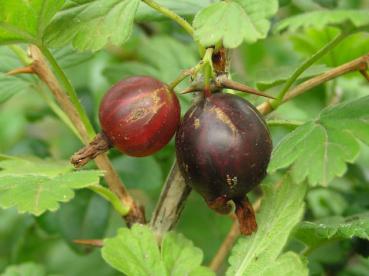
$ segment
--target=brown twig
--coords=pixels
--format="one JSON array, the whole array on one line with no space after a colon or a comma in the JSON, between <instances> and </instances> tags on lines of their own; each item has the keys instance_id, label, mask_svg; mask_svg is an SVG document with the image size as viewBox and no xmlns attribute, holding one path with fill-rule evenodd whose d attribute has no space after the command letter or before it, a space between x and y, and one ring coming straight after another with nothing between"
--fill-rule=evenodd
<instances>
[{"instance_id":1,"label":"brown twig","mask_svg":"<svg viewBox=\"0 0 369 276\"><path fill-rule=\"evenodd\" d=\"M228 79L229 78L225 75L220 75L215 79L215 83L216 81L218 87L231 89L247 93L256 95L273 99L275 99L275 98L271 96L261 92L255 89L244 84L239 83L235 81Z\"/></svg>"},{"instance_id":2,"label":"brown twig","mask_svg":"<svg viewBox=\"0 0 369 276\"><path fill-rule=\"evenodd\" d=\"M226 74L222 74L224 75L219 75L210 83L210 87L209 88L212 93L219 91L224 88L229 89L237 90L238 91L256 95L269 98L271 99L275 99L274 97L259 91L254 88L250 87L246 85L229 79ZM183 94L187 94L193 92L204 91L205 87L203 81L201 80L192 85L181 92L179 93Z\"/></svg>"},{"instance_id":3,"label":"brown twig","mask_svg":"<svg viewBox=\"0 0 369 276\"><path fill-rule=\"evenodd\" d=\"M228 255L230 250L233 246L236 240L240 235L240 229L238 221L234 216L234 221L226 237L219 248L211 262L209 266L214 272L218 271L225 259ZM253 205L253 208L256 213L260 208L261 198L257 199Z\"/></svg>"},{"instance_id":4,"label":"brown twig","mask_svg":"<svg viewBox=\"0 0 369 276\"><path fill-rule=\"evenodd\" d=\"M152 217L150 224L152 228L156 233L159 239L161 238L163 234L170 230L176 223L183 209L185 201L190 193L191 189L185 182L179 170L177 163L175 162L169 174L164 187L161 193L160 198L157 204Z\"/></svg>"},{"instance_id":5,"label":"brown twig","mask_svg":"<svg viewBox=\"0 0 369 276\"><path fill-rule=\"evenodd\" d=\"M103 245L103 241L101 240L94 239L92 240L73 240L74 243L82 245L86 245L96 247L102 247Z\"/></svg>"},{"instance_id":6,"label":"brown twig","mask_svg":"<svg viewBox=\"0 0 369 276\"><path fill-rule=\"evenodd\" d=\"M12 76L20 74L34 74L34 72L32 66L30 65L31 66L27 66L14 69L6 73L7 76Z\"/></svg>"},{"instance_id":7,"label":"brown twig","mask_svg":"<svg viewBox=\"0 0 369 276\"><path fill-rule=\"evenodd\" d=\"M287 93L282 102L283 103L288 101L310 90L315 87L320 85L323 83L343 75L352 72L356 71L360 71L360 72L364 71L368 68L369 58L369 53L365 55L328 71L318 76L312 78L296 86ZM266 114L272 112L273 108L270 101L266 101L258 106L257 108L262 114Z\"/></svg>"},{"instance_id":8,"label":"brown twig","mask_svg":"<svg viewBox=\"0 0 369 276\"><path fill-rule=\"evenodd\" d=\"M76 109L69 99L67 95L63 90L54 74L48 65L42 53L38 47L31 45L29 48L31 57L33 61L32 65L32 70L49 88L58 103L63 110L69 117L69 118L76 128L86 146L90 141L90 139L87 131ZM128 224L135 222L143 223L145 221L143 212L136 204L126 189L123 183L114 169L106 154L103 154L96 157L95 161L99 169L103 170L105 174L104 176L109 187L121 200L124 205L130 207L130 212L125 218Z\"/></svg>"}]
</instances>

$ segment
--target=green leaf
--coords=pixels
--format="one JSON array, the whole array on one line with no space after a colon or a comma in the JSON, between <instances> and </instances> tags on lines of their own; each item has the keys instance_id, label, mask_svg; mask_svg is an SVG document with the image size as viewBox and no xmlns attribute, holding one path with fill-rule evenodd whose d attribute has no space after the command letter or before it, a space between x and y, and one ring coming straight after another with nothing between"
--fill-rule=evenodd
<instances>
[{"instance_id":1,"label":"green leaf","mask_svg":"<svg viewBox=\"0 0 369 276\"><path fill-rule=\"evenodd\" d=\"M300 256L295 253L291 252L288 252L284 254L277 258L277 260L264 271L257 275L274 276L281 276L279 275L288 276L298 276L309 275L309 272L305 262L302 261Z\"/></svg>"},{"instance_id":2,"label":"green leaf","mask_svg":"<svg viewBox=\"0 0 369 276\"><path fill-rule=\"evenodd\" d=\"M14 158L0 161L0 198L0 206L4 208L16 207L20 213L28 212L38 216L48 210L52 211L56 210L59 206L58 202L66 202L73 198L74 194L73 190L95 185L99 182L99 177L103 174L99 171L86 171L70 172L71 167L59 162L51 162L48 160L40 160L35 158L27 159Z\"/></svg>"},{"instance_id":3,"label":"green leaf","mask_svg":"<svg viewBox=\"0 0 369 276\"><path fill-rule=\"evenodd\" d=\"M276 86L282 84L289 79L291 75L295 72L298 66L289 66L287 67L278 67L265 69L261 71L257 72L257 75L255 81L259 90L266 90ZM299 76L298 80L302 80L321 74L325 72L330 68L324 65L313 65L306 70Z\"/></svg>"},{"instance_id":4,"label":"green leaf","mask_svg":"<svg viewBox=\"0 0 369 276\"><path fill-rule=\"evenodd\" d=\"M0 275L3 276L21 276L25 275L30 276L45 276L47 275L45 269L40 265L33 263L22 263L24 264L13 265L6 268L5 272Z\"/></svg>"},{"instance_id":5,"label":"green leaf","mask_svg":"<svg viewBox=\"0 0 369 276\"><path fill-rule=\"evenodd\" d=\"M258 228L257 232L251 236L240 239L232 250L229 260L230 266L226 274L230 276L241 275L270 275L265 272L271 271L276 264L279 270L288 268L291 266L302 267L300 259L282 256L278 257L286 243L291 231L300 220L304 211L304 203L303 201L306 189L306 184L297 185L290 180L289 177L284 177L275 185L263 185L265 193L262 203L260 212L257 216ZM297 275L307 275L304 269L300 269L301 273ZM284 263L288 267L281 268Z\"/></svg>"},{"instance_id":6,"label":"green leaf","mask_svg":"<svg viewBox=\"0 0 369 276\"><path fill-rule=\"evenodd\" d=\"M102 251L102 255L105 261L121 272L129 276L160 275L166 276L173 275L191 275L195 276L208 275L215 275L209 269L200 266L203 256L201 250L193 246L192 242L186 239L182 235L171 232L167 233L163 238L160 252L156 237L150 228L144 225L135 224L131 229L123 228L119 229L117 237L105 239Z\"/></svg>"},{"instance_id":7,"label":"green leaf","mask_svg":"<svg viewBox=\"0 0 369 276\"><path fill-rule=\"evenodd\" d=\"M136 224L130 229L125 228L119 229L117 237L106 239L104 241L104 245L102 249L102 256L106 262L119 271L129 276L132 275L138 276L143 275L166 275L165 267L161 260L159 249L157 245L156 239L152 231L147 226Z\"/></svg>"},{"instance_id":8,"label":"green leaf","mask_svg":"<svg viewBox=\"0 0 369 276\"><path fill-rule=\"evenodd\" d=\"M68 46L61 48L55 49L53 52L54 57L58 62L59 65L64 69L72 67L78 65L87 61L93 57L94 56L89 53L83 52L78 52L69 45Z\"/></svg>"},{"instance_id":9,"label":"green leaf","mask_svg":"<svg viewBox=\"0 0 369 276\"><path fill-rule=\"evenodd\" d=\"M362 28L369 29L369 18L368 16L369 10L362 10L321 10L305 13L284 19L276 26L276 31L290 30L288 31L294 32L301 28L307 28L312 27L321 29L327 26L335 26L342 27L345 23L349 22L356 28Z\"/></svg>"},{"instance_id":10,"label":"green leaf","mask_svg":"<svg viewBox=\"0 0 369 276\"><path fill-rule=\"evenodd\" d=\"M2 0L0 3L0 44L7 44L21 42L29 42L39 44L41 44L41 39L44 31L51 19L64 3L64 0L34 0L30 1L18 0Z\"/></svg>"},{"instance_id":11,"label":"green leaf","mask_svg":"<svg viewBox=\"0 0 369 276\"><path fill-rule=\"evenodd\" d=\"M167 233L162 243L161 250L162 259L166 267L167 275L188 275L192 271L200 266L203 258L203 254L201 250L195 247L191 241L186 239L183 235L172 232Z\"/></svg>"},{"instance_id":12,"label":"green leaf","mask_svg":"<svg viewBox=\"0 0 369 276\"><path fill-rule=\"evenodd\" d=\"M369 211L364 213L358 214L352 216L346 217L332 217L319 220L314 222L310 222L306 221L299 224L299 225L294 236L310 247L314 247L326 240L335 239L350 239L356 237L369 240Z\"/></svg>"},{"instance_id":13,"label":"green leaf","mask_svg":"<svg viewBox=\"0 0 369 276\"><path fill-rule=\"evenodd\" d=\"M134 17L140 1L138 0L68 0L63 8L55 17L46 31L45 41L51 47L61 47L72 41L72 45L79 50L90 50L95 51L101 49L108 43L119 45L123 43L131 36Z\"/></svg>"},{"instance_id":14,"label":"green leaf","mask_svg":"<svg viewBox=\"0 0 369 276\"><path fill-rule=\"evenodd\" d=\"M66 173L70 171L71 167L69 166L68 162L64 161L58 161L42 160L38 158L30 157L28 159L22 158L12 157L10 156L6 159L0 161L0 176L20 176L29 175L50 177L54 177L60 174Z\"/></svg>"},{"instance_id":15,"label":"green leaf","mask_svg":"<svg viewBox=\"0 0 369 276\"><path fill-rule=\"evenodd\" d=\"M360 151L359 140L365 143L369 144L369 112L368 108L369 102L369 95L331 107L325 108L320 114L317 119L311 121L297 128L285 137L273 151L272 158L268 169L270 173L280 169L291 166L291 174L294 181L298 183L303 181L307 178L309 183L312 185L320 184L325 186L336 176L342 176L346 171L347 167L346 162L353 163L357 157Z\"/></svg>"},{"instance_id":16,"label":"green leaf","mask_svg":"<svg viewBox=\"0 0 369 276\"><path fill-rule=\"evenodd\" d=\"M263 1L255 0L235 0L215 3L200 11L195 17L193 23L195 31L195 37L204 47L215 45L221 42L227 48L236 48L244 41L251 43L255 42L259 39L265 38L270 27L270 23L267 19L277 12L278 8L278 0L267 0Z\"/></svg>"}]
</instances>

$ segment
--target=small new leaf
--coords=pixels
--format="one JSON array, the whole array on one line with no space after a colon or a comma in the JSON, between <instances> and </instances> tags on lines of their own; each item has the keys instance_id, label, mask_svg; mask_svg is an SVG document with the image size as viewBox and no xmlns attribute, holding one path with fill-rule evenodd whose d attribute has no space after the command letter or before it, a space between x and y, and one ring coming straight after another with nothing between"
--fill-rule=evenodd
<instances>
[{"instance_id":1,"label":"small new leaf","mask_svg":"<svg viewBox=\"0 0 369 276\"><path fill-rule=\"evenodd\" d=\"M30 43L41 44L41 39L44 31L51 19L64 3L64 0L34 0L30 1L16 0L0 0L0 44L8 44L20 42L26 42Z\"/></svg>"},{"instance_id":2,"label":"small new leaf","mask_svg":"<svg viewBox=\"0 0 369 276\"><path fill-rule=\"evenodd\" d=\"M369 144L369 111L367 107L369 104L369 95L355 100L343 103L333 107L329 107L323 110L318 118L299 127L286 136L274 150L268 170L271 172L291 166L291 174L294 181L298 183L303 181L307 178L309 183L314 186L318 184L325 186L336 176L342 176L346 171L347 167L346 162L354 162L359 153L360 149L359 140L365 143Z\"/></svg>"},{"instance_id":3,"label":"small new leaf","mask_svg":"<svg viewBox=\"0 0 369 276\"><path fill-rule=\"evenodd\" d=\"M368 16L369 10L330 10L321 10L305 13L284 19L277 26L275 30L279 32L287 29L292 32L296 31L300 28L307 28L311 27L321 29L327 26L334 26L343 27L348 21L356 28L364 28L369 30L369 18Z\"/></svg>"},{"instance_id":4,"label":"small new leaf","mask_svg":"<svg viewBox=\"0 0 369 276\"><path fill-rule=\"evenodd\" d=\"M46 31L45 41L51 47L60 47L65 45L72 41L72 45L79 50L90 50L95 51L101 49L108 43L119 45L125 42L131 35L135 13L141 0L83 0L73 1L69 0L60 12L55 17Z\"/></svg>"},{"instance_id":5,"label":"small new leaf","mask_svg":"<svg viewBox=\"0 0 369 276\"><path fill-rule=\"evenodd\" d=\"M358 214L348 217L332 217L313 222L302 222L296 230L295 237L310 247L314 247L319 244L326 240L335 239L350 239L354 237L358 237L364 239L369 239L369 214L367 211L366 213Z\"/></svg>"},{"instance_id":6,"label":"small new leaf","mask_svg":"<svg viewBox=\"0 0 369 276\"><path fill-rule=\"evenodd\" d=\"M280 255L294 226L299 222L303 214L304 208L304 204L303 200L305 195L306 185L297 185L291 181L290 177L284 177L276 185L263 185L265 193L260 212L257 216L258 227L258 231L251 236L245 238L241 238L233 249L229 260L230 266L227 272L228 276L255 275L274 275L267 273L276 269L284 271L289 271L290 267L294 267L299 268L294 275L307 275L306 267L301 262L300 258L296 256L290 256ZM283 273L279 275L293 275Z\"/></svg>"},{"instance_id":7,"label":"small new leaf","mask_svg":"<svg viewBox=\"0 0 369 276\"><path fill-rule=\"evenodd\" d=\"M121 272L129 276L164 275L162 276L177 275L207 276L215 275L209 269L201 266L203 255L200 249L193 246L192 242L183 237L182 235L171 232L167 233L163 239L160 251L155 235L149 227L144 225L135 224L131 229L123 228L118 230L118 235L113 238L105 239L102 251L102 255L106 262Z\"/></svg>"},{"instance_id":8,"label":"small new leaf","mask_svg":"<svg viewBox=\"0 0 369 276\"><path fill-rule=\"evenodd\" d=\"M234 0L232 1L224 1L213 4L201 10L195 17L193 22L193 26L195 30L195 37L204 47L215 45L220 43L227 48L236 48L244 41L252 43L260 39L265 38L270 27L270 23L267 19L277 12L278 8L278 0L266 0L262 1L256 0Z\"/></svg>"}]
</instances>

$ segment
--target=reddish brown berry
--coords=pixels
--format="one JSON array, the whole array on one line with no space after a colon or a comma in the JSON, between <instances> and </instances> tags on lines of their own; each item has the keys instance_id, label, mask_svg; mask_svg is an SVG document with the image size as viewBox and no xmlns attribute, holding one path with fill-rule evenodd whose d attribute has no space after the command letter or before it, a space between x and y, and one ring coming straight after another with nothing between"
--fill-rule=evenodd
<instances>
[{"instance_id":1,"label":"reddish brown berry","mask_svg":"<svg viewBox=\"0 0 369 276\"><path fill-rule=\"evenodd\" d=\"M154 153L166 145L173 136L178 126L180 118L180 108L178 100L175 94L162 82L151 77L139 76L141 77L133 77L120 81L109 90L104 97L100 105L99 116L100 121L103 132L117 149L126 154L132 156L146 156Z\"/></svg>"},{"instance_id":2,"label":"reddish brown berry","mask_svg":"<svg viewBox=\"0 0 369 276\"><path fill-rule=\"evenodd\" d=\"M173 136L179 124L180 118L180 107L179 102L175 94L171 91L167 85L151 77L140 76L138 77L132 77L121 81L114 85L105 95L100 105L99 116L102 130L89 145L74 154L71 159L71 163L78 167L82 166L100 154L108 150L113 146L127 155L139 157L150 155L159 150L167 144Z\"/></svg>"},{"instance_id":3,"label":"reddish brown berry","mask_svg":"<svg viewBox=\"0 0 369 276\"><path fill-rule=\"evenodd\" d=\"M233 200L236 205L236 215L240 221L241 231L245 234L249 234L256 229L256 224L251 206L244 195L261 182L265 175L272 149L272 143L268 129L262 117L254 107L247 101L235 95L217 93L203 99L192 107L185 115L176 135L176 150L179 167L187 183L203 196L210 208L220 213L227 213L232 209L228 201Z\"/></svg>"}]
</instances>

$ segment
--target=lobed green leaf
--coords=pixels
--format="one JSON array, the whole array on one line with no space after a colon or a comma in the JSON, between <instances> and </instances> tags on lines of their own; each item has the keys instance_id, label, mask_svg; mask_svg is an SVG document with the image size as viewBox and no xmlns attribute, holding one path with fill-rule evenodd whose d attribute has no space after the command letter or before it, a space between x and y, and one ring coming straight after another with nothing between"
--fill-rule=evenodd
<instances>
[{"instance_id":1,"label":"lobed green leaf","mask_svg":"<svg viewBox=\"0 0 369 276\"><path fill-rule=\"evenodd\" d=\"M121 272L129 276L161 275L165 276L174 275L185 275L200 276L215 275L209 269L201 266L203 255L201 250L193 246L192 242L188 240L182 235L171 232L167 233L163 238L160 251L155 235L149 227L144 225L135 224L131 229L123 228L119 229L117 236L105 240L102 250L102 255L105 261Z\"/></svg>"},{"instance_id":2,"label":"lobed green leaf","mask_svg":"<svg viewBox=\"0 0 369 276\"><path fill-rule=\"evenodd\" d=\"M232 250L229 260L230 266L226 274L230 276L253 275L274 275L272 274L267 274L275 269L280 271L282 270L289 271L290 267L294 267L298 268L295 275L308 275L306 268L298 257L291 253L286 253L290 255L280 255L292 230L302 217L304 209L304 204L303 200L306 192L306 184L297 185L288 177L284 177L275 186L267 185L263 185L265 196L262 202L260 213L257 215L258 231L251 236L240 239Z\"/></svg>"},{"instance_id":3,"label":"lobed green leaf","mask_svg":"<svg viewBox=\"0 0 369 276\"><path fill-rule=\"evenodd\" d=\"M102 174L100 171L86 171L70 172L71 168L64 163L52 162L48 160L13 158L15 159L7 159L0 161L0 195L0 207L5 208L16 207L19 213L28 212L38 216L48 210L53 211L59 208L59 202L66 202L73 198L74 194L74 189L79 189L98 184L99 178Z\"/></svg>"},{"instance_id":4,"label":"lobed green leaf","mask_svg":"<svg viewBox=\"0 0 369 276\"><path fill-rule=\"evenodd\" d=\"M34 0L30 1L16 0L2 0L0 3L0 44L8 44L20 42L28 42L37 44L41 44L42 40L42 36L48 24L57 11L62 7L64 0Z\"/></svg>"},{"instance_id":5,"label":"lobed green leaf","mask_svg":"<svg viewBox=\"0 0 369 276\"><path fill-rule=\"evenodd\" d=\"M350 239L354 237L358 237L364 239L369 239L369 212L358 214L347 217L331 217L312 222L307 221L300 223L294 236L303 242L310 247L314 247L327 240L336 239Z\"/></svg>"},{"instance_id":6,"label":"lobed green leaf","mask_svg":"<svg viewBox=\"0 0 369 276\"><path fill-rule=\"evenodd\" d=\"M125 42L130 36L132 32L134 17L140 1L136 0L68 0L61 11L57 13L47 30L44 38L47 44L51 47L60 47L65 45L72 41L72 45L76 48L83 51L88 50L96 51L102 48L109 43L119 45Z\"/></svg>"},{"instance_id":7,"label":"lobed green leaf","mask_svg":"<svg viewBox=\"0 0 369 276\"><path fill-rule=\"evenodd\" d=\"M193 22L193 26L195 30L195 37L204 47L220 44L227 48L236 48L244 41L251 43L255 42L260 39L265 38L270 27L270 23L267 19L277 12L278 8L278 0L267 0L263 1L255 0L234 0L232 1L224 1L212 4L198 12L195 17Z\"/></svg>"},{"instance_id":8,"label":"lobed green leaf","mask_svg":"<svg viewBox=\"0 0 369 276\"><path fill-rule=\"evenodd\" d=\"M273 151L271 160L268 170L272 172L291 166L291 174L294 181L298 183L303 181L307 178L308 182L312 185L320 184L326 186L336 176L342 176L346 171L347 167L346 162L353 163L359 154L360 150L359 140L365 143L369 144L369 111L367 107L369 104L369 96L367 96L324 109L317 118L297 128L285 137Z\"/></svg>"}]
</instances>

